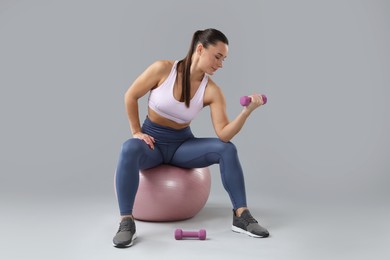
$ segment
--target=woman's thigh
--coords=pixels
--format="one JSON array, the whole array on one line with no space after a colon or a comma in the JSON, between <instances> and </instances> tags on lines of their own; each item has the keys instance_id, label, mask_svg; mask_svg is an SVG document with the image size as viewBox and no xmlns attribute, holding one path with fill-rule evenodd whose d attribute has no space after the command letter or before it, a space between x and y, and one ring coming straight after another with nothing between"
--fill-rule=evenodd
<instances>
[{"instance_id":1,"label":"woman's thigh","mask_svg":"<svg viewBox=\"0 0 390 260\"><path fill-rule=\"evenodd\" d=\"M171 160L171 164L181 167L190 168L195 168L206 167L218 163L221 158L223 153L227 150L233 147L235 150L233 143L226 143L217 138L191 138L179 146Z\"/></svg>"},{"instance_id":2,"label":"woman's thigh","mask_svg":"<svg viewBox=\"0 0 390 260\"><path fill-rule=\"evenodd\" d=\"M125 142L122 146L122 150L119 163L121 165L125 164L127 166L134 168L145 169L153 167L161 164L163 160L161 152L158 146L156 146L152 149L142 140L135 138L131 138Z\"/></svg>"}]
</instances>

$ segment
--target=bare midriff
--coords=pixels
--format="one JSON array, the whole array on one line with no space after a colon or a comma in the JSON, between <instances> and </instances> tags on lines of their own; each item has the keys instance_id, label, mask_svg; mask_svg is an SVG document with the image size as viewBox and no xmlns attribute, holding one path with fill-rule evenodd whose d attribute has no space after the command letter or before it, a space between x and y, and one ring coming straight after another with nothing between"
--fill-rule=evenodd
<instances>
[{"instance_id":1,"label":"bare midriff","mask_svg":"<svg viewBox=\"0 0 390 260\"><path fill-rule=\"evenodd\" d=\"M166 118L161 116L154 111L150 108L148 108L148 117L152 122L157 124L160 125L176 129L182 129L190 125L190 121L189 123L182 124L178 123Z\"/></svg>"}]
</instances>

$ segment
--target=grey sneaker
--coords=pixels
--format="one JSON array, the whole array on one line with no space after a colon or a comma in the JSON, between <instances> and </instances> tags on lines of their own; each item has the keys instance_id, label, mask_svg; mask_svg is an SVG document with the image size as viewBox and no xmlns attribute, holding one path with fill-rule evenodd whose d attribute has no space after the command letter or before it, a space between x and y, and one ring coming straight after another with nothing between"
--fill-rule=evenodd
<instances>
[{"instance_id":1,"label":"grey sneaker","mask_svg":"<svg viewBox=\"0 0 390 260\"><path fill-rule=\"evenodd\" d=\"M118 231L113 239L113 242L114 246L120 248L129 247L133 245L133 242L136 237L136 229L134 220L130 217L126 218L125 218L120 222L120 226Z\"/></svg>"},{"instance_id":2,"label":"grey sneaker","mask_svg":"<svg viewBox=\"0 0 390 260\"><path fill-rule=\"evenodd\" d=\"M263 227L259 225L257 220L254 219L250 212L246 208L242 213L240 217L237 217L233 212L233 221L232 230L235 232L246 234L252 237L257 237L255 238L263 237L267 237L269 236L269 232Z\"/></svg>"}]
</instances>

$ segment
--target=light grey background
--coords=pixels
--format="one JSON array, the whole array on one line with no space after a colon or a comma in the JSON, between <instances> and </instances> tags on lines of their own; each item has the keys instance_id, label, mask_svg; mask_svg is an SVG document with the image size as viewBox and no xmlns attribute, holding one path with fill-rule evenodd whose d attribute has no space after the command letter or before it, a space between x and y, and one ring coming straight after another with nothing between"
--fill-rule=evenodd
<instances>
[{"instance_id":1,"label":"light grey background","mask_svg":"<svg viewBox=\"0 0 390 260\"><path fill-rule=\"evenodd\" d=\"M0 198L2 215L0 255L5 254L8 259L32 255L49 256L53 252L66 257L61 253L77 234L69 231L73 227L99 229L105 221L104 231L96 232L101 239L95 244L90 241L90 251L71 256L112 257L118 252L109 247L104 255L98 249L109 243L117 227L117 209L113 187L113 177L120 146L130 136L123 100L124 93L135 77L156 59L181 59L186 53L194 30L212 27L222 30L230 40L229 53L223 68L213 78L225 92L229 117L233 119L240 111L239 97L256 92L267 94L269 103L254 112L239 135L234 138L245 172L249 205L264 216L270 230L280 230L280 238L294 221L282 210L288 208L303 215L318 213L318 217L302 223L312 233L308 242L325 234L337 234L343 224L352 224L344 232L354 237L373 236L385 244L389 242L389 224L380 220L389 215L390 125L389 115L390 81L390 2L382 0L366 1L221 1L98 1L0 0L0 112L1 118L0 153ZM221 185L217 166L212 166L212 192L201 223L214 223L206 216L224 216L230 221L230 203ZM288 240L264 246L269 259L287 258L279 252L287 252L291 257L304 258L305 247L284 251L277 246L289 244ZM193 123L192 128L197 136L214 136L207 107ZM350 243L351 248L365 250L356 255L372 257L372 252L390 253L387 248L372 241ZM341 226L316 231L328 217ZM29 250L22 252L14 241L30 241ZM140 102L142 121L147 106L145 97ZM131 256L130 251L120 251L124 258ZM241 241L237 239L228 243L228 248ZM313 255L324 255L312 246ZM299 229L288 234L293 239ZM83 252L81 241L75 248ZM370 215L359 220L362 212ZM52 244L49 249L37 245ZM28 239L19 238L27 231ZM61 235L55 232L60 225Z\"/></svg>"}]
</instances>

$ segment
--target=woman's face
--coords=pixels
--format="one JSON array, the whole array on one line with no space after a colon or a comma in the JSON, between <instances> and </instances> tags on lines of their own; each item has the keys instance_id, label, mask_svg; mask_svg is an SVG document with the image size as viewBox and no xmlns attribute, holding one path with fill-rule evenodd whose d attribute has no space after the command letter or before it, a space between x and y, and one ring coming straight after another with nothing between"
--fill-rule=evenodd
<instances>
[{"instance_id":1,"label":"woman's face","mask_svg":"<svg viewBox=\"0 0 390 260\"><path fill-rule=\"evenodd\" d=\"M218 69L223 67L223 63L225 58L227 57L228 49L228 45L220 41L214 45L210 45L206 48L204 48L200 43L200 47L198 44L198 49L200 53L199 65L202 70L206 73L210 75L213 75Z\"/></svg>"}]
</instances>

